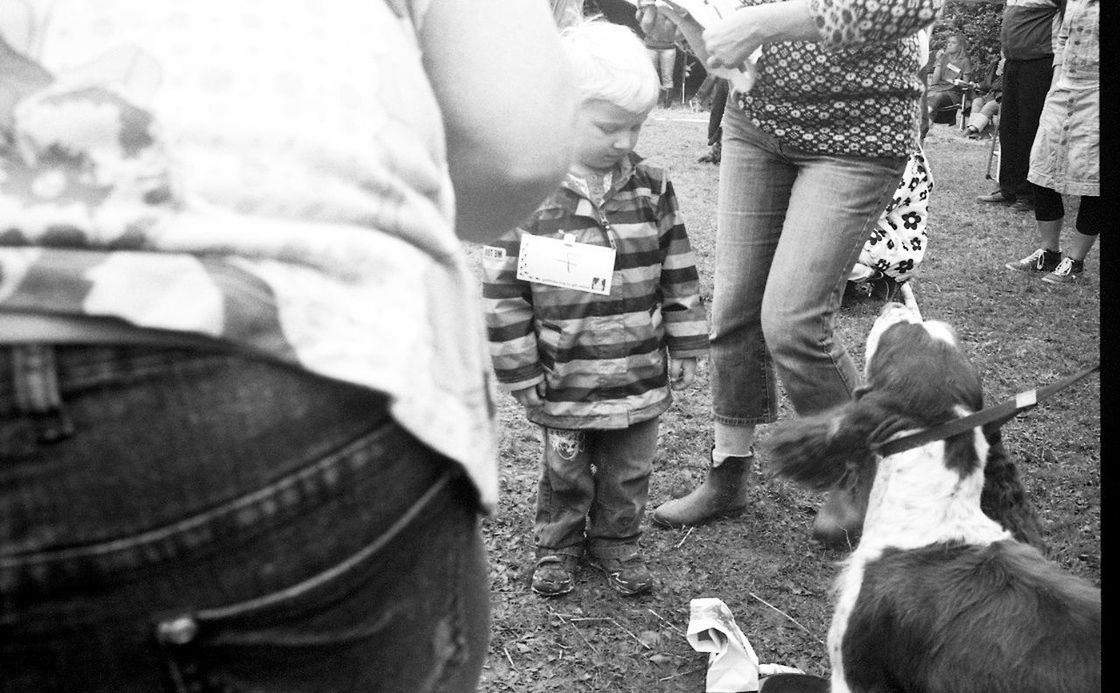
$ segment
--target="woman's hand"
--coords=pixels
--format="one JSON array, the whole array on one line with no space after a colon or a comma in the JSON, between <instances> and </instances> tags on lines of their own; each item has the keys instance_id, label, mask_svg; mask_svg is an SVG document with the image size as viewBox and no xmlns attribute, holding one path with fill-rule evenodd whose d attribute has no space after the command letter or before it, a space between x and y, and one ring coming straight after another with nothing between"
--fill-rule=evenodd
<instances>
[{"instance_id":1,"label":"woman's hand","mask_svg":"<svg viewBox=\"0 0 1120 693\"><path fill-rule=\"evenodd\" d=\"M707 55L706 66L715 70L722 67L736 69L745 64L753 52L767 41L765 28L755 19L754 13L744 10L733 13L719 22L707 28L703 33L703 44Z\"/></svg>"},{"instance_id":2,"label":"woman's hand","mask_svg":"<svg viewBox=\"0 0 1120 693\"><path fill-rule=\"evenodd\" d=\"M820 37L806 0L788 0L784 2L747 7L736 10L720 21L706 28L703 33L704 50L708 55L705 61L707 67L713 69L724 68L737 69L746 64L751 55L764 44L779 41L819 41Z\"/></svg>"}]
</instances>

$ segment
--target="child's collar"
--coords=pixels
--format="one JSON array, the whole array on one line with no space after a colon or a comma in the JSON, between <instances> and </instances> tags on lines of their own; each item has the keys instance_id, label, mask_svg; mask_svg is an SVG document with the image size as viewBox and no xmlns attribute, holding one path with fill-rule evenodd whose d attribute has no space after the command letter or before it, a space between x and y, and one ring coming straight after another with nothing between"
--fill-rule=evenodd
<instances>
[{"instance_id":1,"label":"child's collar","mask_svg":"<svg viewBox=\"0 0 1120 693\"><path fill-rule=\"evenodd\" d=\"M617 165L608 171L596 175L609 177L610 183L609 191L617 190L626 184L632 176L638 163L644 158L634 152L630 152L627 156L620 161ZM561 185L580 194L586 194L577 184L573 182L573 178L586 180L589 176L585 172L570 169L565 179Z\"/></svg>"}]
</instances>

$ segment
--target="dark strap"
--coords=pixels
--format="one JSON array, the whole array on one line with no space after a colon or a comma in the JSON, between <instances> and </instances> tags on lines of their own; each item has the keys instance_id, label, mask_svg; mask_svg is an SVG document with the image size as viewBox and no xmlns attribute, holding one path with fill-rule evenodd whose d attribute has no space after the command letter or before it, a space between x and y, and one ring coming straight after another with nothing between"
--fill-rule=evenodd
<instances>
[{"instance_id":1,"label":"dark strap","mask_svg":"<svg viewBox=\"0 0 1120 693\"><path fill-rule=\"evenodd\" d=\"M1040 389L1027 390L1000 404L919 432L872 447L873 451L882 456L888 456L961 434L977 427L993 424L997 427L1022 412L1035 407L1040 402L1077 382L1100 369L1101 364L1097 363L1075 374Z\"/></svg>"}]
</instances>

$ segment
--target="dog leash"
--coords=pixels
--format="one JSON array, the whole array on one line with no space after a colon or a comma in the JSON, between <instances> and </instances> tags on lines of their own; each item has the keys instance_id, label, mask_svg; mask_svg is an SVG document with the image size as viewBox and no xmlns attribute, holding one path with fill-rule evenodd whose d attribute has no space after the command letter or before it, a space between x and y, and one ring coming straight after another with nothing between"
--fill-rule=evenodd
<instances>
[{"instance_id":1,"label":"dog leash","mask_svg":"<svg viewBox=\"0 0 1120 693\"><path fill-rule=\"evenodd\" d=\"M918 447L934 441L946 439L978 427L994 423L998 426L1023 412L1033 408L1040 402L1081 380L1090 374L1101 369L1099 363L1040 389L1033 389L1018 393L1015 397L1000 404L919 432L872 447L873 451L882 456L888 456Z\"/></svg>"}]
</instances>

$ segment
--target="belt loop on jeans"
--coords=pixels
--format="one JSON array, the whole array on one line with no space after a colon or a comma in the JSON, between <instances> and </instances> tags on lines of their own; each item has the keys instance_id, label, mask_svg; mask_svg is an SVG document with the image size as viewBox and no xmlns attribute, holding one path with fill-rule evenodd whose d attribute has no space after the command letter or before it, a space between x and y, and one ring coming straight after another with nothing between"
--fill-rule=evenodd
<instances>
[{"instance_id":1,"label":"belt loop on jeans","mask_svg":"<svg viewBox=\"0 0 1120 693\"><path fill-rule=\"evenodd\" d=\"M38 442L51 443L68 437L74 433L73 423L63 408L58 382L54 346L42 344L20 344L11 346L12 363L16 410L32 417L36 422Z\"/></svg>"}]
</instances>

